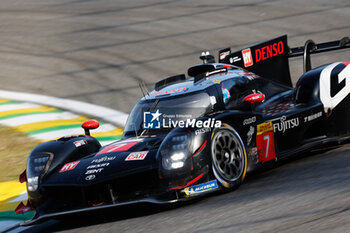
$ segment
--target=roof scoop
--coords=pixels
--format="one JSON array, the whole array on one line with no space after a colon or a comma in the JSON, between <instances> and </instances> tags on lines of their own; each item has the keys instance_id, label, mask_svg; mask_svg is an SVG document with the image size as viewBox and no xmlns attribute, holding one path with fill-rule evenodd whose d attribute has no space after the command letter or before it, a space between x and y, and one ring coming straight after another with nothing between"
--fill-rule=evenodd
<instances>
[{"instance_id":1,"label":"roof scoop","mask_svg":"<svg viewBox=\"0 0 350 233\"><path fill-rule=\"evenodd\" d=\"M214 56L213 56L208 52L210 51L205 51L207 52L202 52L201 56L200 57L200 58L203 62L203 64L211 63L215 63L215 59Z\"/></svg>"}]
</instances>

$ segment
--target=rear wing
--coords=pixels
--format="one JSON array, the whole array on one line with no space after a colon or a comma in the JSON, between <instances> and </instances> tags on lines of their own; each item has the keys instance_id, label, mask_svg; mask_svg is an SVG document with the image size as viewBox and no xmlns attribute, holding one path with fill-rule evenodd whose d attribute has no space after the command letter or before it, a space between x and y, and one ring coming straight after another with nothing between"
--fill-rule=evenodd
<instances>
[{"instance_id":1,"label":"rear wing","mask_svg":"<svg viewBox=\"0 0 350 233\"><path fill-rule=\"evenodd\" d=\"M336 50L350 48L350 42L348 36L338 41L334 41L318 44L314 43L311 39L307 41L304 46L293 48L289 48L287 41L287 35L282 36L238 51L232 52L230 48L226 48L219 51L219 63L232 64L241 67L258 75L283 84L292 87L289 66L289 58L291 57L304 56L304 73L311 69L311 60L310 55L313 54Z\"/></svg>"},{"instance_id":2,"label":"rear wing","mask_svg":"<svg viewBox=\"0 0 350 233\"><path fill-rule=\"evenodd\" d=\"M349 37L343 37L342 39L337 41L333 41L317 44L312 40L310 40L306 41L305 45L301 47L291 48L290 50L289 57L292 57L303 56L303 69L304 73L310 70L311 70L311 61L310 54L315 54L324 52L337 50L342 49L350 48L350 41Z\"/></svg>"}]
</instances>

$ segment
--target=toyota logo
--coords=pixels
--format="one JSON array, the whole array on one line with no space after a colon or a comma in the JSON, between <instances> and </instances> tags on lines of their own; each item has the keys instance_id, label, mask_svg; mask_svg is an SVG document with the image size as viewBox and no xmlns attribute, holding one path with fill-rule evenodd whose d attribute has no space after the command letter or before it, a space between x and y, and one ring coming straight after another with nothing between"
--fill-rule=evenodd
<instances>
[{"instance_id":1,"label":"toyota logo","mask_svg":"<svg viewBox=\"0 0 350 233\"><path fill-rule=\"evenodd\" d=\"M95 177L95 175L89 175L88 177L87 175L85 179L88 180L93 180Z\"/></svg>"}]
</instances>

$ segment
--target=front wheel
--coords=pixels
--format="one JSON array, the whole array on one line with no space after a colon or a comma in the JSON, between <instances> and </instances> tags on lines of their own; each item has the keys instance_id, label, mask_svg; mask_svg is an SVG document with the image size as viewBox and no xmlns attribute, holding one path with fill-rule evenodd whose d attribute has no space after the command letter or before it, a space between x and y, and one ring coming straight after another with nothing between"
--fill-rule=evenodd
<instances>
[{"instance_id":1,"label":"front wheel","mask_svg":"<svg viewBox=\"0 0 350 233\"><path fill-rule=\"evenodd\" d=\"M215 177L224 188L231 189L235 189L241 184L244 179L246 173L247 167L247 158L245 148L243 143L240 137L236 131L231 127L225 124L225 126L221 128L215 129L212 136L211 152L212 158L212 170Z\"/></svg>"}]
</instances>

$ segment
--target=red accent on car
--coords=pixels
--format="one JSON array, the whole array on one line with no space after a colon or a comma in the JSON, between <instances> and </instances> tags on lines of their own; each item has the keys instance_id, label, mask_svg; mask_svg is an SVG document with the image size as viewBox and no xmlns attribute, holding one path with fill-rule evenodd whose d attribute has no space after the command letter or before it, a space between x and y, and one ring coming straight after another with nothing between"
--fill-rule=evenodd
<instances>
[{"instance_id":1,"label":"red accent on car","mask_svg":"<svg viewBox=\"0 0 350 233\"><path fill-rule=\"evenodd\" d=\"M94 207L99 206L104 204L104 202L100 202L102 203L96 203L92 205Z\"/></svg>"},{"instance_id":2,"label":"red accent on car","mask_svg":"<svg viewBox=\"0 0 350 233\"><path fill-rule=\"evenodd\" d=\"M192 156L193 157L199 153L203 150L207 143L207 139L201 146Z\"/></svg>"},{"instance_id":3,"label":"red accent on car","mask_svg":"<svg viewBox=\"0 0 350 233\"><path fill-rule=\"evenodd\" d=\"M255 103L259 103L264 101L265 100L265 96L261 93L253 93L255 94L251 94L247 96L243 99L243 102L248 102L252 104Z\"/></svg>"},{"instance_id":4,"label":"red accent on car","mask_svg":"<svg viewBox=\"0 0 350 233\"><path fill-rule=\"evenodd\" d=\"M67 171L72 170L77 166L80 161L76 161L74 162L68 163L63 166L59 172L59 173Z\"/></svg>"},{"instance_id":5,"label":"red accent on car","mask_svg":"<svg viewBox=\"0 0 350 233\"><path fill-rule=\"evenodd\" d=\"M279 55L283 54L284 50L284 45L282 41L278 41L280 42L274 43L269 45L255 50L255 59L256 63L276 56Z\"/></svg>"},{"instance_id":6,"label":"red accent on car","mask_svg":"<svg viewBox=\"0 0 350 233\"><path fill-rule=\"evenodd\" d=\"M89 120L85 122L81 125L82 128L87 129L95 129L99 127L99 122L96 120Z\"/></svg>"},{"instance_id":7,"label":"red accent on car","mask_svg":"<svg viewBox=\"0 0 350 233\"><path fill-rule=\"evenodd\" d=\"M201 174L192 180L187 183L186 185L182 186L178 186L170 188L170 190L172 190L181 189L189 186L193 184L199 180L203 177L203 173L201 173Z\"/></svg>"},{"instance_id":8,"label":"red accent on car","mask_svg":"<svg viewBox=\"0 0 350 233\"><path fill-rule=\"evenodd\" d=\"M18 206L17 206L15 210L15 214L19 214L31 211L32 210L34 209L31 206L29 201L28 200L27 205L24 205L22 201Z\"/></svg>"},{"instance_id":9,"label":"red accent on car","mask_svg":"<svg viewBox=\"0 0 350 233\"><path fill-rule=\"evenodd\" d=\"M242 50L242 55L245 68L246 67L252 66L253 64L253 60L251 52L251 49L250 48Z\"/></svg>"},{"instance_id":10,"label":"red accent on car","mask_svg":"<svg viewBox=\"0 0 350 233\"><path fill-rule=\"evenodd\" d=\"M109 153L120 151L128 151L130 148L138 143L138 141L134 142L127 142L123 143L123 142L113 145L107 146L97 153L96 155L104 154Z\"/></svg>"},{"instance_id":11,"label":"red accent on car","mask_svg":"<svg viewBox=\"0 0 350 233\"><path fill-rule=\"evenodd\" d=\"M228 69L232 69L232 66L230 65L224 65L222 66Z\"/></svg>"},{"instance_id":12,"label":"red accent on car","mask_svg":"<svg viewBox=\"0 0 350 233\"><path fill-rule=\"evenodd\" d=\"M20 174L19 179L19 181L20 183L27 182L26 170L25 170Z\"/></svg>"},{"instance_id":13,"label":"red accent on car","mask_svg":"<svg viewBox=\"0 0 350 233\"><path fill-rule=\"evenodd\" d=\"M146 156L148 153L148 151L141 151L139 152L135 152L131 153L126 157L125 161L131 161L140 160L144 160Z\"/></svg>"},{"instance_id":14,"label":"red accent on car","mask_svg":"<svg viewBox=\"0 0 350 233\"><path fill-rule=\"evenodd\" d=\"M350 62L343 62L343 64L347 66L350 65Z\"/></svg>"}]
</instances>

